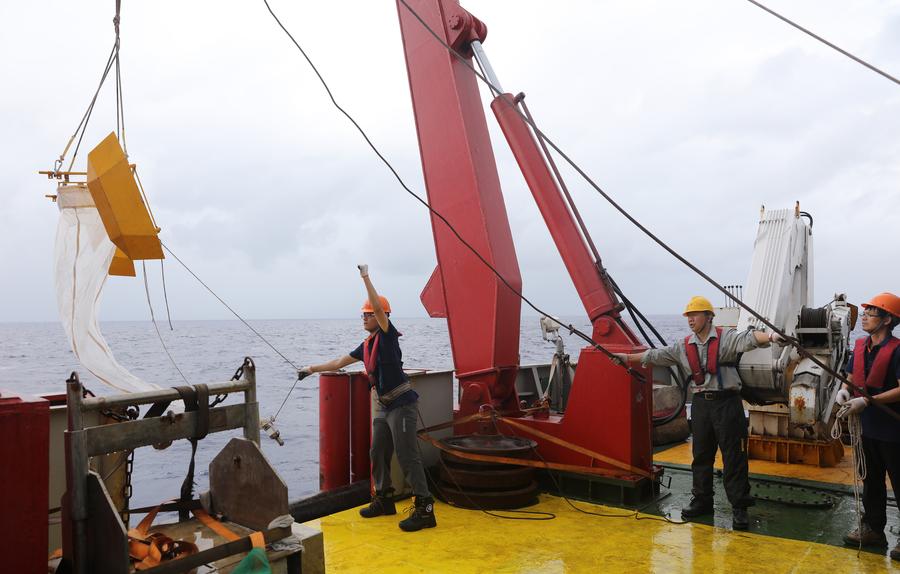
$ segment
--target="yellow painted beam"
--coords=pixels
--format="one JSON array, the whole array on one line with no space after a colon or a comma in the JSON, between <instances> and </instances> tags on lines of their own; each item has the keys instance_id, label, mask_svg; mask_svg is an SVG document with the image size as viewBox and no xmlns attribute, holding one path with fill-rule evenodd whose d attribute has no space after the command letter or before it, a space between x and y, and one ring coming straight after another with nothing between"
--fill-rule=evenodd
<instances>
[{"instance_id":1,"label":"yellow painted beam","mask_svg":"<svg viewBox=\"0 0 900 574\"><path fill-rule=\"evenodd\" d=\"M126 276L135 277L136 273L133 261L120 249L117 247L109 269L109 275L118 276Z\"/></svg>"},{"instance_id":2,"label":"yellow painted beam","mask_svg":"<svg viewBox=\"0 0 900 574\"><path fill-rule=\"evenodd\" d=\"M143 200L132 170L124 153L114 133L110 134L88 154L87 184L109 237L116 246L132 260L155 259L164 259L162 248L157 235L159 230L154 226L147 207Z\"/></svg>"}]
</instances>

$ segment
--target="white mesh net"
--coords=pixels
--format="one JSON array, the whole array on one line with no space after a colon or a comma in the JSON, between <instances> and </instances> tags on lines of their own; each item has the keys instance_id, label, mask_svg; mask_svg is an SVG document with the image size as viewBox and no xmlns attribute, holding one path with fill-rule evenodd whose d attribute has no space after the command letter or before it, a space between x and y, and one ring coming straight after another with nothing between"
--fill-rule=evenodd
<instances>
[{"instance_id":1,"label":"white mesh net","mask_svg":"<svg viewBox=\"0 0 900 574\"><path fill-rule=\"evenodd\" d=\"M100 330L97 317L100 297L116 247L110 240L87 188L73 185L63 185L58 188L57 202L60 211L55 248L55 281L60 318L77 360L102 383L122 392L136 392L160 388L136 377L116 361Z\"/></svg>"}]
</instances>

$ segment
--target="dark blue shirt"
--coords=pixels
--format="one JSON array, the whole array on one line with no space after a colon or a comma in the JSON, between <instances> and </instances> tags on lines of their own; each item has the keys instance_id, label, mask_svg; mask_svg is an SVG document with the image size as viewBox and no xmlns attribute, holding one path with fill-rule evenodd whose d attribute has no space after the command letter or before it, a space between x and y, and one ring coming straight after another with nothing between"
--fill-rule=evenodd
<instances>
[{"instance_id":1,"label":"dark blue shirt","mask_svg":"<svg viewBox=\"0 0 900 574\"><path fill-rule=\"evenodd\" d=\"M890 442L900 442L900 422L881 408L871 404L863 410L860 416L864 436L875 439ZM900 347L897 347L893 352L887 373L881 389L867 387L867 390L872 396L897 388L900 377ZM869 339L864 351L865 371L867 377L876 357L888 339L886 338L881 344L870 347ZM849 374L853 373L854 353L851 352L845 371ZM900 403L891 403L884 406L900 415ZM857 381L852 382L857 385L863 385L865 381Z\"/></svg>"},{"instance_id":2,"label":"dark blue shirt","mask_svg":"<svg viewBox=\"0 0 900 574\"><path fill-rule=\"evenodd\" d=\"M399 345L399 333L393 324L389 321L388 332L377 330L380 335L374 374L376 390L380 397L409 380L407 376L402 369L402 352ZM408 390L385 406L388 410L417 401L418 395L414 390ZM364 341L355 349L348 354L359 361L364 361Z\"/></svg>"}]
</instances>

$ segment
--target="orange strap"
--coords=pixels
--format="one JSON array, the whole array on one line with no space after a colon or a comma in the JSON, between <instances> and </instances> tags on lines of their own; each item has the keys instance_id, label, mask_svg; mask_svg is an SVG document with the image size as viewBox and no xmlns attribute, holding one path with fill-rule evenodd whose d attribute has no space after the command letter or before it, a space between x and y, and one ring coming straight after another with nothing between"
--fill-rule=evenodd
<instances>
[{"instance_id":1,"label":"orange strap","mask_svg":"<svg viewBox=\"0 0 900 574\"><path fill-rule=\"evenodd\" d=\"M191 510L195 516L206 526L221 536L229 541L240 540L241 536L235 533L222 523L211 516L202 509ZM253 547L264 549L266 545L264 535L261 531L256 531L249 535Z\"/></svg>"},{"instance_id":2,"label":"orange strap","mask_svg":"<svg viewBox=\"0 0 900 574\"><path fill-rule=\"evenodd\" d=\"M254 548L260 548L264 549L266 545L263 533L258 530L250 535L251 542Z\"/></svg>"},{"instance_id":3,"label":"orange strap","mask_svg":"<svg viewBox=\"0 0 900 574\"><path fill-rule=\"evenodd\" d=\"M626 473L610 469L550 462L543 460L536 460L480 454L465 452L452 448L432 437L427 433L476 420L496 420L568 449L606 463L623 470L629 474L652 478L652 473L553 436L515 421L498 413L494 416L488 413L476 413L462 418L435 425L417 431L418 436L435 447L459 458L483 462L492 462L591 474L609 477L623 477Z\"/></svg>"},{"instance_id":4,"label":"orange strap","mask_svg":"<svg viewBox=\"0 0 900 574\"><path fill-rule=\"evenodd\" d=\"M229 541L234 541L240 539L241 537L233 532L222 523L211 516L204 509L197 509L192 511L199 521L217 534Z\"/></svg>"},{"instance_id":5,"label":"orange strap","mask_svg":"<svg viewBox=\"0 0 900 574\"><path fill-rule=\"evenodd\" d=\"M568 449L590 457L634 474L648 478L652 478L651 473L643 469L628 464L558 438L523 424L517 422L507 417L497 417L504 423L528 433Z\"/></svg>"}]
</instances>

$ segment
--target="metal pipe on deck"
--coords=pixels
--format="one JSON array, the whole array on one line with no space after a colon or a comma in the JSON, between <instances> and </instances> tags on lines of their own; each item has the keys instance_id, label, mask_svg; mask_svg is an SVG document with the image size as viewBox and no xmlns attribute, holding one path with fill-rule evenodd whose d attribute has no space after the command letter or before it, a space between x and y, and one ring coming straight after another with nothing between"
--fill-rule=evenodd
<instances>
[{"instance_id":1,"label":"metal pipe on deck","mask_svg":"<svg viewBox=\"0 0 900 574\"><path fill-rule=\"evenodd\" d=\"M371 408L372 400L367 373L354 373L350 378L350 450L351 482L364 481L369 481L371 474L370 448L371 444Z\"/></svg>"},{"instance_id":2,"label":"metal pipe on deck","mask_svg":"<svg viewBox=\"0 0 900 574\"><path fill-rule=\"evenodd\" d=\"M320 490L325 491L347 485L350 481L350 376L345 373L322 373L319 378L319 464Z\"/></svg>"}]
</instances>

